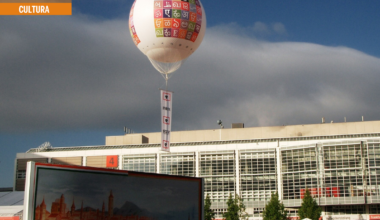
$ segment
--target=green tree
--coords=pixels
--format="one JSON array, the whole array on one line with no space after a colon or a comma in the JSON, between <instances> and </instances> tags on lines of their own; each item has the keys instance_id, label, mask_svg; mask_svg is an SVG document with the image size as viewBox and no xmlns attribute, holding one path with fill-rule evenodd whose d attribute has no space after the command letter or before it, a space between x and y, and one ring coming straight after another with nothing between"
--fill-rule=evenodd
<instances>
[{"instance_id":1,"label":"green tree","mask_svg":"<svg viewBox=\"0 0 380 220\"><path fill-rule=\"evenodd\" d=\"M279 197L277 191L276 193L272 193L271 198L269 202L265 207L263 211L263 220L286 220L287 218L287 213L283 204L279 201Z\"/></svg>"},{"instance_id":2,"label":"green tree","mask_svg":"<svg viewBox=\"0 0 380 220\"><path fill-rule=\"evenodd\" d=\"M298 215L300 218L301 219L308 218L313 220L317 220L320 218L322 211L321 207L319 207L316 201L311 197L309 189L306 189L304 197L302 203L301 207L298 211Z\"/></svg>"},{"instance_id":3,"label":"green tree","mask_svg":"<svg viewBox=\"0 0 380 220\"><path fill-rule=\"evenodd\" d=\"M213 210L211 208L211 201L208 194L206 196L204 208L204 219L206 220L210 220L215 219L215 214Z\"/></svg>"},{"instance_id":4,"label":"green tree","mask_svg":"<svg viewBox=\"0 0 380 220\"><path fill-rule=\"evenodd\" d=\"M233 199L232 195L231 193L227 201L227 212L223 214L223 217L227 220L231 220L248 219L248 215L245 211L245 206L241 197L236 194L235 195Z\"/></svg>"}]
</instances>

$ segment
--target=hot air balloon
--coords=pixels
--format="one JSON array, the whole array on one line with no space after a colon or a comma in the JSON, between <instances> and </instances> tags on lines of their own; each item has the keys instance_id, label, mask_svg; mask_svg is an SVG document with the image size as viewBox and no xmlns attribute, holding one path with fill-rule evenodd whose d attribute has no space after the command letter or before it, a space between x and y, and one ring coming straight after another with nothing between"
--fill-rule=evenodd
<instances>
[{"instance_id":1,"label":"hot air balloon","mask_svg":"<svg viewBox=\"0 0 380 220\"><path fill-rule=\"evenodd\" d=\"M202 41L205 33L206 25L206 17L203 6L199 0L135 0L131 8L129 19L129 25L130 33L135 44L141 52L145 54L157 71L162 74L166 81L166 85L173 72L180 68L186 59L198 48Z\"/></svg>"}]
</instances>

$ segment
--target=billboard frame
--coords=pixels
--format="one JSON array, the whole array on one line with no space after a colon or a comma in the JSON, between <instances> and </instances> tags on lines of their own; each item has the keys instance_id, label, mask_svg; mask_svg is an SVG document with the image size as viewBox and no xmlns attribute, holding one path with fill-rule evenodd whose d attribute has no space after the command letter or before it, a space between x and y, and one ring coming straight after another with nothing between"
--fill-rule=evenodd
<instances>
[{"instance_id":1,"label":"billboard frame","mask_svg":"<svg viewBox=\"0 0 380 220\"><path fill-rule=\"evenodd\" d=\"M197 219L204 220L204 182L203 178L195 177L178 176L162 174L150 173L112 169L101 168L80 166L68 165L51 164L30 161L27 162L26 179L25 185L24 204L24 211L23 220L30 220L35 219L35 210L37 201L38 179L38 170L43 169L70 171L92 173L111 175L118 175L136 177L145 177L157 179L176 180L188 181L197 182L198 188L198 208Z\"/></svg>"}]
</instances>

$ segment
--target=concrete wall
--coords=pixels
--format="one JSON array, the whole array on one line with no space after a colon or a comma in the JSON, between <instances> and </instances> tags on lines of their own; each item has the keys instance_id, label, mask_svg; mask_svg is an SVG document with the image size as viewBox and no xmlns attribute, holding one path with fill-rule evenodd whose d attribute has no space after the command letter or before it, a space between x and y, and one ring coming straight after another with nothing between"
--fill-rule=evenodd
<instances>
[{"instance_id":1,"label":"concrete wall","mask_svg":"<svg viewBox=\"0 0 380 220\"><path fill-rule=\"evenodd\" d=\"M113 143L110 145L123 145L127 144L136 145L147 143L149 143L149 137L146 136L141 134L127 134L129 135L117 136L106 136L106 143Z\"/></svg>"},{"instance_id":2,"label":"concrete wall","mask_svg":"<svg viewBox=\"0 0 380 220\"><path fill-rule=\"evenodd\" d=\"M106 168L106 157L108 156L89 156L88 158L87 156L87 161L86 165L88 166L95 167Z\"/></svg>"},{"instance_id":3,"label":"concrete wall","mask_svg":"<svg viewBox=\"0 0 380 220\"><path fill-rule=\"evenodd\" d=\"M82 162L83 158L81 157L53 157L55 158L51 158L51 163L54 164L71 165L73 165L82 166Z\"/></svg>"},{"instance_id":4,"label":"concrete wall","mask_svg":"<svg viewBox=\"0 0 380 220\"><path fill-rule=\"evenodd\" d=\"M48 158L35 158L21 159L17 158L16 177L18 172L25 172L26 170L27 162L30 161L45 163L49 162L48 161ZM25 179L23 178L17 178L17 176L15 180L16 182L15 187L15 191L24 191L25 187Z\"/></svg>"},{"instance_id":5,"label":"concrete wall","mask_svg":"<svg viewBox=\"0 0 380 220\"><path fill-rule=\"evenodd\" d=\"M308 136L325 136L336 135L355 134L380 133L380 121L365 121L363 122L329 123L320 124L298 125L277 126L269 127L257 127L245 128L225 129L205 130L183 131L175 131L171 133L171 143L188 142L203 142L208 141L231 140L261 139L295 137ZM153 144L159 144L161 140L161 133L128 134L121 136L107 136L105 145L109 146L114 145L122 145L139 144L143 143L143 137L147 138L148 143Z\"/></svg>"}]
</instances>

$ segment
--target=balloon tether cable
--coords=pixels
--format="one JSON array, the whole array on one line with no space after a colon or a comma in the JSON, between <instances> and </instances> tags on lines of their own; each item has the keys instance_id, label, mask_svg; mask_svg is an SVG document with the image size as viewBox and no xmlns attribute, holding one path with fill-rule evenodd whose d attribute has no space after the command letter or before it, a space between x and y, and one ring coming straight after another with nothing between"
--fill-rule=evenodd
<instances>
[{"instance_id":1,"label":"balloon tether cable","mask_svg":"<svg viewBox=\"0 0 380 220\"><path fill-rule=\"evenodd\" d=\"M166 88L167 91L168 83L168 74L165 74Z\"/></svg>"}]
</instances>

